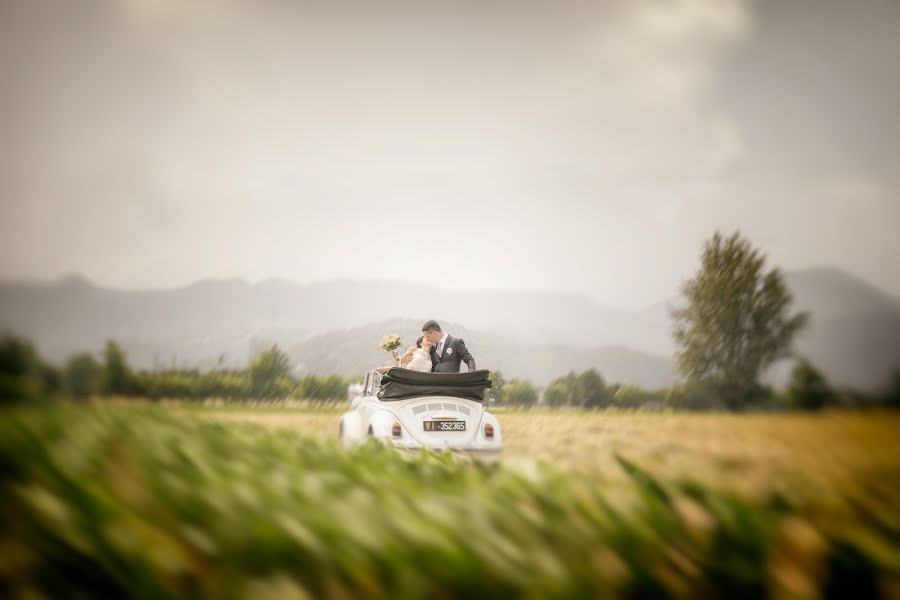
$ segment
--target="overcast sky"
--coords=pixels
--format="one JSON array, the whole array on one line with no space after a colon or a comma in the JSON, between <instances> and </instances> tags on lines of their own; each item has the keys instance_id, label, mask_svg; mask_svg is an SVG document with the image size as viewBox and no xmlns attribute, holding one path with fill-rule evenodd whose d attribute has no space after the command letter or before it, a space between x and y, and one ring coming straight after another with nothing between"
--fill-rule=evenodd
<instances>
[{"instance_id":1,"label":"overcast sky","mask_svg":"<svg viewBox=\"0 0 900 600\"><path fill-rule=\"evenodd\" d=\"M0 278L47 278L75 272L115 287L169 287L208 277L283 278L304 282L341 278L394 278L449 288L579 291L610 305L635 307L664 300L695 270L702 241L716 229L741 229L780 266L789 269L823 265L840 266L900 296L900 3L889 0L856 1L626 0L610 2L297 2L266 0L0 0Z\"/></svg>"}]
</instances>

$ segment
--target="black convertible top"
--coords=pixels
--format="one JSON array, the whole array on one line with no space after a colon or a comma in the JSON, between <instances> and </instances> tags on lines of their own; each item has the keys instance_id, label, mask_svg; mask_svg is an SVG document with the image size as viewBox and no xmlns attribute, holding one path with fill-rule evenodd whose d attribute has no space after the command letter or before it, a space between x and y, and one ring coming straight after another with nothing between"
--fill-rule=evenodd
<instances>
[{"instance_id":1,"label":"black convertible top","mask_svg":"<svg viewBox=\"0 0 900 600\"><path fill-rule=\"evenodd\" d=\"M380 389L376 397L382 400L400 400L424 396L446 396L472 400L484 402L484 391L492 385L488 370L479 370L462 373L438 373L415 371L398 367L394 367L382 376Z\"/></svg>"}]
</instances>

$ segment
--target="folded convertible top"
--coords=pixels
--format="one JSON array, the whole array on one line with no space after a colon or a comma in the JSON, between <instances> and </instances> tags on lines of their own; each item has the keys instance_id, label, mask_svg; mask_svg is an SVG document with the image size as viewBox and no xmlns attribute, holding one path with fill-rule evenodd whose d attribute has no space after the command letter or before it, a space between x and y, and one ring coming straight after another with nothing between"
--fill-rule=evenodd
<instances>
[{"instance_id":1,"label":"folded convertible top","mask_svg":"<svg viewBox=\"0 0 900 600\"><path fill-rule=\"evenodd\" d=\"M436 373L416 371L394 367L382 376L380 389L377 395L380 400L399 400L425 396L446 396L474 400L480 402L484 402L484 391L492 386L488 370L479 370L462 373Z\"/></svg>"}]
</instances>

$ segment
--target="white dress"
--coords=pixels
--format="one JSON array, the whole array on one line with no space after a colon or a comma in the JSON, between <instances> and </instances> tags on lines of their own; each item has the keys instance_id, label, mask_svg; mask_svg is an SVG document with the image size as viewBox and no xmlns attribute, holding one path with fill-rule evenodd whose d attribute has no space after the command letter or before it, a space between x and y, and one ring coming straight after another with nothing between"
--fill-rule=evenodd
<instances>
[{"instance_id":1,"label":"white dress","mask_svg":"<svg viewBox=\"0 0 900 600\"><path fill-rule=\"evenodd\" d=\"M407 365L406 368L412 370L430 372L432 368L432 363L430 355L420 348L418 348L413 355L413 357Z\"/></svg>"}]
</instances>

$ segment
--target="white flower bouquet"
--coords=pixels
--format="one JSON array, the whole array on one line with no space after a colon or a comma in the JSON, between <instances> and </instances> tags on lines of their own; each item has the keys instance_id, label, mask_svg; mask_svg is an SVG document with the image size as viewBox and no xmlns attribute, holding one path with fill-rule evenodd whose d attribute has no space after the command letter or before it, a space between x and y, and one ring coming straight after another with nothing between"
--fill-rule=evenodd
<instances>
[{"instance_id":1,"label":"white flower bouquet","mask_svg":"<svg viewBox=\"0 0 900 600\"><path fill-rule=\"evenodd\" d=\"M399 366L399 358L397 354L397 349L402 345L401 337L396 334L384 336L379 345L379 349L385 350L391 354L396 365Z\"/></svg>"}]
</instances>

